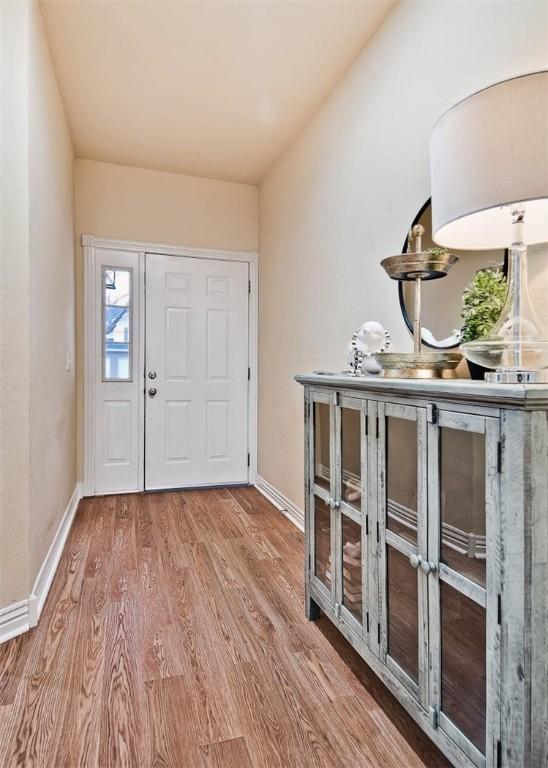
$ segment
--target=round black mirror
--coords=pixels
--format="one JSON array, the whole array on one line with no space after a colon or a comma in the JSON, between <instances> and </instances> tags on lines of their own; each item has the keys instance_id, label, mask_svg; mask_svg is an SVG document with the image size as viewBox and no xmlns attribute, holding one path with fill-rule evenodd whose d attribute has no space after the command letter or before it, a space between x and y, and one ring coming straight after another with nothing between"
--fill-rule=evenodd
<instances>
[{"instance_id":1,"label":"round black mirror","mask_svg":"<svg viewBox=\"0 0 548 768\"><path fill-rule=\"evenodd\" d=\"M506 274L507 262L507 250L477 251L459 251L451 249L450 251L459 257L459 261L444 279L425 282L422 288L422 343L427 347L435 349L451 349L459 346L458 332L462 325L461 312L463 292L478 270L488 268L503 268ZM405 324L413 336L413 291L414 287L412 282L398 282L399 303ZM432 237L431 202L429 198L419 211L411 224L410 229L416 224L421 224L424 228L424 234L422 238L422 249L426 250L435 246ZM407 252L408 245L406 236L402 252Z\"/></svg>"}]
</instances>

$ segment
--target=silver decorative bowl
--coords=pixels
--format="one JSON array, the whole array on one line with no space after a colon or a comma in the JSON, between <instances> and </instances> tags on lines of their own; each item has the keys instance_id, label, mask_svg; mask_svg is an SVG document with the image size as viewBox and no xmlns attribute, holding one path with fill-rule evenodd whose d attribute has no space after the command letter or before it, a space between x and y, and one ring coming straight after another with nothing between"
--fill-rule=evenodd
<instances>
[{"instance_id":1,"label":"silver decorative bowl","mask_svg":"<svg viewBox=\"0 0 548 768\"><path fill-rule=\"evenodd\" d=\"M433 379L446 379L457 378L456 369L463 356L456 352L433 351L435 352L407 353L376 353L375 357L381 369L381 376L388 378Z\"/></svg>"},{"instance_id":2,"label":"silver decorative bowl","mask_svg":"<svg viewBox=\"0 0 548 768\"><path fill-rule=\"evenodd\" d=\"M424 251L407 253L389 257L381 261L381 265L391 279L402 281L408 281L417 279L426 280L437 279L446 276L453 265L458 261L458 257L447 252L435 253Z\"/></svg>"}]
</instances>

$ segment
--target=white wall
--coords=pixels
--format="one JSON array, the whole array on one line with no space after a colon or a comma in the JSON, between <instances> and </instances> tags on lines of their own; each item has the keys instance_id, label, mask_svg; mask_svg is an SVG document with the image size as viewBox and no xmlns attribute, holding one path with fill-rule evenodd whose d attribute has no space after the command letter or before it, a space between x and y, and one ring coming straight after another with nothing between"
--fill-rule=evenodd
<instances>
[{"instance_id":1,"label":"white wall","mask_svg":"<svg viewBox=\"0 0 548 768\"><path fill-rule=\"evenodd\" d=\"M0 607L20 599L28 594L28 549L29 391L30 352L28 306L29 299L28 152L28 110L27 91L29 60L27 40L30 12L28 4L14 1L0 3L0 80L1 84L0 133L1 163L0 168L0 359L0 440Z\"/></svg>"},{"instance_id":2,"label":"white wall","mask_svg":"<svg viewBox=\"0 0 548 768\"><path fill-rule=\"evenodd\" d=\"M392 10L368 45L294 142L278 160L260 185L260 272L259 473L294 502L303 505L303 478L302 389L292 381L296 373L322 368L343 369L346 346L353 330L366 319L378 319L392 332L395 349L412 349L400 315L395 284L388 280L379 264L382 258L399 252L412 219L429 195L429 138L434 121L452 104L481 87L516 74L548 67L548 4L541 2L475 2L434 0L430 2L401 2Z\"/></svg>"},{"instance_id":3,"label":"white wall","mask_svg":"<svg viewBox=\"0 0 548 768\"><path fill-rule=\"evenodd\" d=\"M73 157L72 146L45 39L37 3L20 0L1 3L2 38L2 160L1 183L0 338L0 381L3 389L0 404L0 607L27 597L75 486L75 372L65 372L66 349L74 355L74 274Z\"/></svg>"},{"instance_id":4,"label":"white wall","mask_svg":"<svg viewBox=\"0 0 548 768\"><path fill-rule=\"evenodd\" d=\"M78 466L80 479L83 471L83 258L81 246L81 234L87 234L102 237L172 245L243 251L256 251L258 246L258 188L254 186L86 160L77 160L75 173L77 260L76 266L77 282L78 413Z\"/></svg>"},{"instance_id":5,"label":"white wall","mask_svg":"<svg viewBox=\"0 0 548 768\"><path fill-rule=\"evenodd\" d=\"M84 233L104 237L178 245L236 250L257 250L257 187L178 174L79 159L76 163L76 209L77 235Z\"/></svg>"},{"instance_id":6,"label":"white wall","mask_svg":"<svg viewBox=\"0 0 548 768\"><path fill-rule=\"evenodd\" d=\"M38 5L32 4L29 91L30 267L30 329L31 345L30 378L30 576L37 574L75 487L76 477L75 285L74 262L74 155L62 102L53 69ZM70 359L70 371L67 371L67 355Z\"/></svg>"}]
</instances>

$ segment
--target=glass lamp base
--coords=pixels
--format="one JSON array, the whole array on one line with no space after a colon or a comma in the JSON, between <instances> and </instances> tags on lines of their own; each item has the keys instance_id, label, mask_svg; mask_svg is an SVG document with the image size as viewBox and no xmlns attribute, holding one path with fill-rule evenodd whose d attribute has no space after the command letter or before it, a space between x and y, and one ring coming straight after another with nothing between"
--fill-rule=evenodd
<instances>
[{"instance_id":1,"label":"glass lamp base","mask_svg":"<svg viewBox=\"0 0 548 768\"><path fill-rule=\"evenodd\" d=\"M466 343L461 346L461 351L466 359L492 371L485 375L485 380L491 383L519 383L548 382L548 341L540 338L530 339L513 339L485 337L481 339Z\"/></svg>"},{"instance_id":2,"label":"glass lamp base","mask_svg":"<svg viewBox=\"0 0 548 768\"><path fill-rule=\"evenodd\" d=\"M529 295L527 276L527 249L523 239L523 225L525 213L523 209L517 207L512 209L513 240L508 257L508 288L505 302L498 319L488 335L466 342L461 346L461 350L466 359L493 372L485 374L485 380L491 383L548 383L548 331L538 320Z\"/></svg>"}]
</instances>

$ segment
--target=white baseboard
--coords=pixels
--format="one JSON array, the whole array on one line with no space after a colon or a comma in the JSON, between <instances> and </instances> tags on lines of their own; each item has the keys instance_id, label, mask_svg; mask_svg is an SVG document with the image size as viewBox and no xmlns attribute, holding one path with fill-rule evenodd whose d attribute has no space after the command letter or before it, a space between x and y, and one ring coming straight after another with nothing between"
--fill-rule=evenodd
<instances>
[{"instance_id":1,"label":"white baseboard","mask_svg":"<svg viewBox=\"0 0 548 768\"><path fill-rule=\"evenodd\" d=\"M79 502L82 497L82 483L77 483L62 518L53 540L35 581L29 600L29 626L33 627L37 625L52 582L60 560Z\"/></svg>"},{"instance_id":2,"label":"white baseboard","mask_svg":"<svg viewBox=\"0 0 548 768\"><path fill-rule=\"evenodd\" d=\"M16 602L4 608L0 608L0 643L7 641L29 630L29 622L28 599Z\"/></svg>"},{"instance_id":3,"label":"white baseboard","mask_svg":"<svg viewBox=\"0 0 548 768\"><path fill-rule=\"evenodd\" d=\"M37 625L56 571L80 500L82 496L82 483L77 483L54 537L48 552L42 564L29 598L0 609L0 644L20 634Z\"/></svg>"},{"instance_id":4,"label":"white baseboard","mask_svg":"<svg viewBox=\"0 0 548 768\"><path fill-rule=\"evenodd\" d=\"M304 512L261 476L258 473L255 478L255 487L297 527L304 532Z\"/></svg>"}]
</instances>

